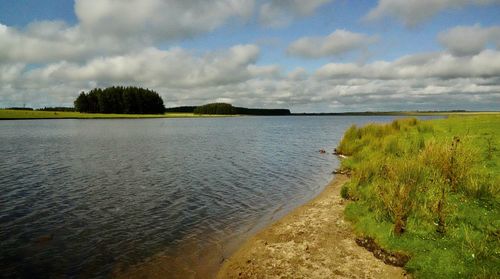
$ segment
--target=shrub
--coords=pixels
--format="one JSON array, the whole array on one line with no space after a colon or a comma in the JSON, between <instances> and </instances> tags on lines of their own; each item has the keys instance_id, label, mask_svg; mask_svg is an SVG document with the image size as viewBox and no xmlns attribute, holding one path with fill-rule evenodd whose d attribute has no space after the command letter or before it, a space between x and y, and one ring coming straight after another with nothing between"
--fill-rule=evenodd
<instances>
[{"instance_id":1,"label":"shrub","mask_svg":"<svg viewBox=\"0 0 500 279\"><path fill-rule=\"evenodd\" d=\"M498 170L498 151L495 145L498 141L498 117L476 119L469 117L429 121L419 121L415 119L401 119L385 125L370 124L363 127L351 127L340 144L351 156L341 161L341 167L353 170L351 180L341 190L341 195L355 201L346 207L346 216L355 223L356 230L375 238L386 248L407 251L412 255L412 259L407 265L408 270L414 272L416 276L444 278L471 278L475 277L496 278L500 272L498 257L500 249L500 224L498 220L500 200L500 178Z\"/></svg>"},{"instance_id":2,"label":"shrub","mask_svg":"<svg viewBox=\"0 0 500 279\"><path fill-rule=\"evenodd\" d=\"M347 183L345 183L341 188L340 194L343 199L349 199L349 189L347 185Z\"/></svg>"},{"instance_id":3,"label":"shrub","mask_svg":"<svg viewBox=\"0 0 500 279\"><path fill-rule=\"evenodd\" d=\"M423 163L428 165L439 171L444 180L450 187L452 191L456 192L459 187L465 187L471 175L471 171L477 163L476 159L478 154L468 145L464 145L458 137L454 137L450 144L442 143L438 143L434 141L430 141L422 153L422 159Z\"/></svg>"},{"instance_id":4,"label":"shrub","mask_svg":"<svg viewBox=\"0 0 500 279\"><path fill-rule=\"evenodd\" d=\"M430 133L434 132L434 128L430 125L429 124L420 122L416 127L417 127L418 132L423 133Z\"/></svg>"},{"instance_id":5,"label":"shrub","mask_svg":"<svg viewBox=\"0 0 500 279\"><path fill-rule=\"evenodd\" d=\"M398 120L394 120L391 124L391 127L395 130L400 130L401 126L399 121Z\"/></svg>"},{"instance_id":6,"label":"shrub","mask_svg":"<svg viewBox=\"0 0 500 279\"><path fill-rule=\"evenodd\" d=\"M378 199L379 203L384 211L389 215L394 225L393 231L396 235L400 235L405 231L407 221L409 216L414 210L416 203L416 199L415 195L419 185L423 183L423 178L420 164L414 160L398 159L393 159L386 163L382 169L379 178L374 184L376 192L375 198Z\"/></svg>"},{"instance_id":7,"label":"shrub","mask_svg":"<svg viewBox=\"0 0 500 279\"><path fill-rule=\"evenodd\" d=\"M352 125L344 134L344 135L338 147L337 148L337 152L344 155L349 156L353 154L356 151L357 147L357 140L361 138L361 135L356 125Z\"/></svg>"},{"instance_id":8,"label":"shrub","mask_svg":"<svg viewBox=\"0 0 500 279\"><path fill-rule=\"evenodd\" d=\"M433 127L420 122L414 118L408 119L398 119L387 125L370 124L359 128L354 125L347 130L338 148L339 152L351 156L342 162L342 166L354 170L350 188L345 187L344 194L354 195L364 200L372 201L371 209L389 218L394 224L394 232L397 236L405 231L407 221L410 215L423 216L429 221L437 223L437 231L443 234L446 230L446 220L451 211L448 205L448 193L459 191L473 193L477 196L494 195L497 190L490 181L495 179L485 179L485 173L481 176L473 171L478 156L467 140L456 137L448 141L431 139L426 142L420 130L431 131Z\"/></svg>"}]
</instances>

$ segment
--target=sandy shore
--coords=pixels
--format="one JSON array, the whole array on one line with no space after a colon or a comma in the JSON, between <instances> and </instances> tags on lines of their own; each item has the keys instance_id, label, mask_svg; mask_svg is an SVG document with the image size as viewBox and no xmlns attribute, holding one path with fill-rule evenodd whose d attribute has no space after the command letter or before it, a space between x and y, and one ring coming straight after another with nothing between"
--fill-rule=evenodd
<instances>
[{"instance_id":1,"label":"sandy shore","mask_svg":"<svg viewBox=\"0 0 500 279\"><path fill-rule=\"evenodd\" d=\"M234 254L224 262L216 278L405 278L405 273L403 269L387 265L374 257L371 253L357 245L354 240L354 235L348 223L344 221L343 212L346 203L340 198L340 188L348 179L344 176L337 176L320 195L308 203L294 210L282 219L260 232L249 240Z\"/></svg>"}]
</instances>

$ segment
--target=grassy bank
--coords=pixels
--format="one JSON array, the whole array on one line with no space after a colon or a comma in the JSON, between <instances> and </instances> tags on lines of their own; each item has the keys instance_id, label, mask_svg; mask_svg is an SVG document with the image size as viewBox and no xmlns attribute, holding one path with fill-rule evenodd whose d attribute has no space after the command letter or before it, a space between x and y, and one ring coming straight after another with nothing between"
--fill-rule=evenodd
<instances>
[{"instance_id":1,"label":"grassy bank","mask_svg":"<svg viewBox=\"0 0 500 279\"><path fill-rule=\"evenodd\" d=\"M109 114L91 113L48 111L17 110L8 110L0 109L0 120L4 119L121 119L119 118L127 119L150 118L180 118L203 117L228 117L228 115L202 115L190 113L177 113L155 114Z\"/></svg>"},{"instance_id":2,"label":"grassy bank","mask_svg":"<svg viewBox=\"0 0 500 279\"><path fill-rule=\"evenodd\" d=\"M336 150L349 157L342 161L341 168L352 173L351 181L343 186L341 194L352 201L345 210L346 218L353 222L357 233L372 237L385 249L407 253L411 258L404 268L422 278L499 278L500 271L500 114L495 115L455 116L446 119L419 121L413 118L395 121L385 125L372 124L359 128L353 125L347 132Z\"/></svg>"},{"instance_id":3,"label":"grassy bank","mask_svg":"<svg viewBox=\"0 0 500 279\"><path fill-rule=\"evenodd\" d=\"M462 115L460 116L471 115L493 115L498 114L498 112L490 111L399 111L385 112L375 111L371 112L350 112L328 113L292 113L292 115L297 116L410 116L447 116L455 116Z\"/></svg>"}]
</instances>

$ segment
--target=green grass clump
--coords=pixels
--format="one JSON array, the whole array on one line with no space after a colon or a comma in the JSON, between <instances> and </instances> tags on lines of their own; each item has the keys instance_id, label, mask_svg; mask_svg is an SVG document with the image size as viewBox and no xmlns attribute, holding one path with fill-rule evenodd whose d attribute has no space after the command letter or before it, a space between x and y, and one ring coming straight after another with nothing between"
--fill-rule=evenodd
<instances>
[{"instance_id":1,"label":"green grass clump","mask_svg":"<svg viewBox=\"0 0 500 279\"><path fill-rule=\"evenodd\" d=\"M359 233L373 237L386 249L404 252L412 256L405 268L416 276L424 278L500 278L500 173L499 168L500 114L495 115L453 116L446 119L422 121L413 118L396 120L388 124L370 124L364 127L353 126L347 130L337 150L348 157L342 161L342 168L352 170L352 179L342 188L342 195L354 201L347 206L345 214Z\"/></svg>"},{"instance_id":2,"label":"green grass clump","mask_svg":"<svg viewBox=\"0 0 500 279\"><path fill-rule=\"evenodd\" d=\"M340 193L341 197L345 199L349 199L349 188L346 183L345 185L342 186L341 189Z\"/></svg>"}]
</instances>

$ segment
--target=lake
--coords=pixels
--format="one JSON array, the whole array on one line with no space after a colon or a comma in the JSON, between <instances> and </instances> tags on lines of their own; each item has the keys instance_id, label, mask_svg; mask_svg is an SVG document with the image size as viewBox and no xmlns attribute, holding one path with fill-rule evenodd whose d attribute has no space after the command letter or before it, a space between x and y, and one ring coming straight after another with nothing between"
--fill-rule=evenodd
<instances>
[{"instance_id":1,"label":"lake","mask_svg":"<svg viewBox=\"0 0 500 279\"><path fill-rule=\"evenodd\" d=\"M7 277L36 278L61 277L105 277L116 276L138 268L164 264L172 275L199 272L212 275L219 265L244 239L319 193L333 177L330 173L338 166L338 159L330 153L351 124L388 121L394 117L334 116L291 116L287 117L256 117L168 119L98 120L46 120L0 121L0 275ZM328 154L319 154L318 149L326 149Z\"/></svg>"}]
</instances>

